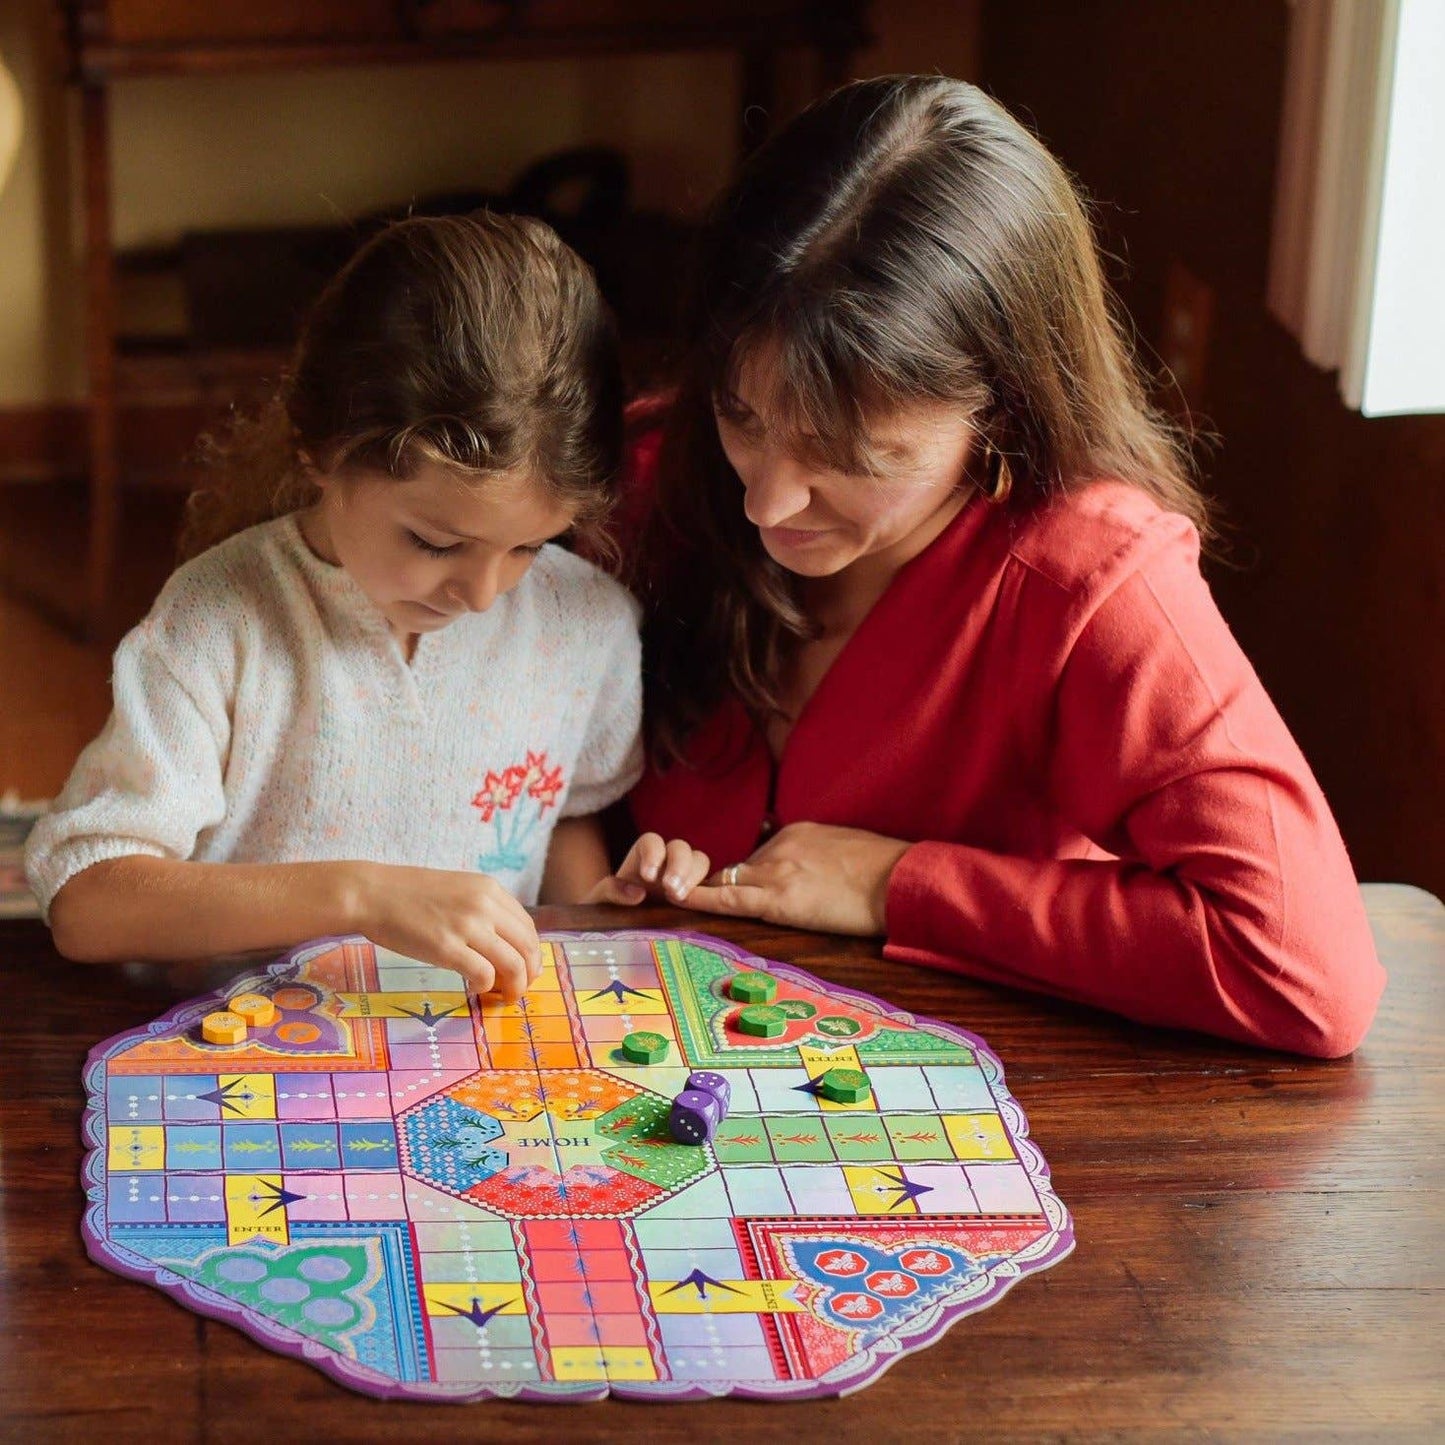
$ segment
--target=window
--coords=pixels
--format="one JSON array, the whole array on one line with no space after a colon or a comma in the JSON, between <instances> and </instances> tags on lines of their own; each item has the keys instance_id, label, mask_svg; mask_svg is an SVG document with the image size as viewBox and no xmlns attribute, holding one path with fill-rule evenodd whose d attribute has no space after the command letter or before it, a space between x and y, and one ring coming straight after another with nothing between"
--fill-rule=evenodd
<instances>
[{"instance_id":1,"label":"window","mask_svg":"<svg viewBox=\"0 0 1445 1445\"><path fill-rule=\"evenodd\" d=\"M1270 309L1297 336L1308 359L1338 373L1345 402L1368 416L1445 410L1445 109L1434 99L1445 94L1445 5L1438 0L1294 0L1292 15L1270 267Z\"/></svg>"}]
</instances>

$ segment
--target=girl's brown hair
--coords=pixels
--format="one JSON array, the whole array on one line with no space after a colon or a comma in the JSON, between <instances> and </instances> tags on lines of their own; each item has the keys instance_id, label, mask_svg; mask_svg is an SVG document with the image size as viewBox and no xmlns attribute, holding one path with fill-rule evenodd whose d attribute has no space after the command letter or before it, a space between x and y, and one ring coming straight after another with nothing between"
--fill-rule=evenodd
<instances>
[{"instance_id":1,"label":"girl's brown hair","mask_svg":"<svg viewBox=\"0 0 1445 1445\"><path fill-rule=\"evenodd\" d=\"M796 438L799 455L846 472L870 473L870 423L896 406L923 401L955 403L977 432L970 479L998 505L1021 511L1102 477L1127 480L1208 532L1205 503L1193 484L1183 441L1150 405L1128 341L1111 305L1084 207L1067 173L1035 137L979 89L944 77L902 76L856 82L813 105L756 153L714 205L700 239L684 320L685 364L663 438L656 500L637 580L648 604L645 637L649 727L657 756L676 760L691 732L732 692L760 722L778 711L781 674L791 649L813 634L793 577L769 557L743 511L743 489L720 447L715 412L728 413L740 365L766 350L769 418Z\"/></svg>"},{"instance_id":2,"label":"girl's brown hair","mask_svg":"<svg viewBox=\"0 0 1445 1445\"><path fill-rule=\"evenodd\" d=\"M594 554L605 547L600 528L612 501L621 448L621 371L612 320L588 267L541 221L478 212L469 216L413 218L391 225L365 244L320 295L302 330L289 371L273 400L255 417L238 416L227 431L202 442L211 475L191 496L180 550L189 557L249 525L304 507L316 498L311 468L326 474L361 469L405 479L427 462L479 477L525 468L560 502L572 506Z\"/></svg>"}]
</instances>

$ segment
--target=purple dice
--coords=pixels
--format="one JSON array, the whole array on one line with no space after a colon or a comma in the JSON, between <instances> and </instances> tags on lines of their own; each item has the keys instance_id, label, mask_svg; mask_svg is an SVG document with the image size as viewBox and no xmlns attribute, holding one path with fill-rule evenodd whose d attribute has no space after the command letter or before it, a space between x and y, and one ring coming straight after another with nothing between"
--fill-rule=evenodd
<instances>
[{"instance_id":1,"label":"purple dice","mask_svg":"<svg viewBox=\"0 0 1445 1445\"><path fill-rule=\"evenodd\" d=\"M674 1098L669 1120L669 1131L676 1142L689 1145L701 1145L711 1141L714 1137L722 1115L721 1105L715 1095L703 1090L685 1089Z\"/></svg>"},{"instance_id":2,"label":"purple dice","mask_svg":"<svg viewBox=\"0 0 1445 1445\"><path fill-rule=\"evenodd\" d=\"M724 1074L711 1071L694 1071L687 1078L685 1088L691 1091L702 1091L715 1095L720 1107L720 1118L726 1118L730 1108L731 1087L730 1082Z\"/></svg>"}]
</instances>

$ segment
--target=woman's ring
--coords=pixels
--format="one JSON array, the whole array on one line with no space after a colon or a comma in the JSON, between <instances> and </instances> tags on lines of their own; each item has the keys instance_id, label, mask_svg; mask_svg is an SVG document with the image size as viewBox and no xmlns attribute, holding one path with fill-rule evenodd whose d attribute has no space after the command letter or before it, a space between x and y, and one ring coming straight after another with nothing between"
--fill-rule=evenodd
<instances>
[{"instance_id":1,"label":"woman's ring","mask_svg":"<svg viewBox=\"0 0 1445 1445\"><path fill-rule=\"evenodd\" d=\"M724 870L722 876L724 884L730 886L737 886L739 879L739 873L740 865L735 864L730 866Z\"/></svg>"}]
</instances>

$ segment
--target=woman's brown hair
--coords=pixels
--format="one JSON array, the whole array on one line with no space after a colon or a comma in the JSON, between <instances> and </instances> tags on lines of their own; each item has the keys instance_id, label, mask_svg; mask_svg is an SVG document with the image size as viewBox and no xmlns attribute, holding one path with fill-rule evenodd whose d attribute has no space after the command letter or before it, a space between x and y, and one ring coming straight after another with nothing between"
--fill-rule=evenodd
<instances>
[{"instance_id":1,"label":"woman's brown hair","mask_svg":"<svg viewBox=\"0 0 1445 1445\"><path fill-rule=\"evenodd\" d=\"M404 479L428 462L480 477L524 468L556 499L577 509L577 525L598 552L601 524L611 504L621 450L621 372L612 320L588 268L542 221L478 212L469 216L412 218L389 226L364 244L318 298L302 330L289 370L273 400L256 417L238 416L227 431L202 442L211 475L190 497L181 553L190 557L247 526L308 505L317 495L310 474L366 470Z\"/></svg>"},{"instance_id":2,"label":"woman's brown hair","mask_svg":"<svg viewBox=\"0 0 1445 1445\"><path fill-rule=\"evenodd\" d=\"M977 433L970 478L995 504L1022 511L1100 478L1126 480L1208 532L1208 517L1180 437L1150 406L1130 345L1111 304L1085 209L1066 171L1019 122L972 85L942 77L898 76L852 83L814 104L757 152L713 206L700 238L684 316L684 366L662 442L657 494L637 580L646 602L645 649L650 740L662 761L680 758L689 735L732 692L759 722L778 711L781 673L790 649L812 634L793 576L769 557L743 511L743 488L721 449L715 417L729 411L740 366L766 348L770 411L812 461L862 475L870 472L869 425L895 407L924 401L956 404Z\"/></svg>"}]
</instances>

